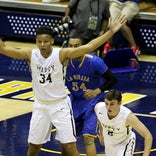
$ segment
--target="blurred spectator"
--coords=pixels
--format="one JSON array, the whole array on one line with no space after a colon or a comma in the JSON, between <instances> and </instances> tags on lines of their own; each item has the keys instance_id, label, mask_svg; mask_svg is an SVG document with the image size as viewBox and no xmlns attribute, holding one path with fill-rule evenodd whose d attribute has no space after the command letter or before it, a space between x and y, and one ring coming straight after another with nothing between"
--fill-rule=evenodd
<instances>
[{"instance_id":1,"label":"blurred spectator","mask_svg":"<svg viewBox=\"0 0 156 156\"><path fill-rule=\"evenodd\" d=\"M91 40L102 34L106 31L108 23L108 20L110 16L109 9L109 1L107 0L70 0L70 1L65 11L65 15L62 20L64 22L72 20L73 24L73 26L70 30L69 37L75 35L75 34L79 34L83 37L84 43L85 44Z\"/></svg>"},{"instance_id":2,"label":"blurred spectator","mask_svg":"<svg viewBox=\"0 0 156 156\"><path fill-rule=\"evenodd\" d=\"M129 26L128 25L134 17L134 16L138 14L139 10L139 6L140 0L113 0L110 7L110 12L111 16L114 20L116 18L121 14L125 14L125 15L127 18L127 23L121 27L121 31L125 39L128 41L129 45L135 54L137 56L139 52L139 49L136 44L131 30ZM105 44L104 49L104 55L106 54L108 50L113 48L113 39L111 39Z\"/></svg>"}]
</instances>

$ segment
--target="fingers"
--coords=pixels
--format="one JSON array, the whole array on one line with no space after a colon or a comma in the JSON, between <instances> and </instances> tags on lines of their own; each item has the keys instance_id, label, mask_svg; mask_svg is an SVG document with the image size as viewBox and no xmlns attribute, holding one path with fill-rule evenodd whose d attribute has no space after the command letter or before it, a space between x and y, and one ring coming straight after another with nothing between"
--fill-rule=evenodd
<instances>
[{"instance_id":1,"label":"fingers","mask_svg":"<svg viewBox=\"0 0 156 156\"><path fill-rule=\"evenodd\" d=\"M125 15L123 14L121 14L118 19L122 25L126 23L127 21L127 19Z\"/></svg>"},{"instance_id":2,"label":"fingers","mask_svg":"<svg viewBox=\"0 0 156 156\"><path fill-rule=\"evenodd\" d=\"M110 28L110 26L114 26L115 25L118 23L121 23L119 24L124 25L127 21L127 19L125 15L124 14L120 14L122 15L118 16L114 21L111 16L109 19L108 27Z\"/></svg>"},{"instance_id":3,"label":"fingers","mask_svg":"<svg viewBox=\"0 0 156 156\"><path fill-rule=\"evenodd\" d=\"M93 91L89 90L85 90L84 92L84 96L87 100L88 99L95 97L93 95Z\"/></svg>"}]
</instances>

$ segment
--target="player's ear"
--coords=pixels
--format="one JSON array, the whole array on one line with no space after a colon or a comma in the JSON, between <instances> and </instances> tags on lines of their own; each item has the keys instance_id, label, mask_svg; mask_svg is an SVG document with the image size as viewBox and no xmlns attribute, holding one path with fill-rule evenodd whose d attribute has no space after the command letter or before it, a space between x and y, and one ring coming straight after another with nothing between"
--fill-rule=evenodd
<instances>
[{"instance_id":1,"label":"player's ear","mask_svg":"<svg viewBox=\"0 0 156 156\"><path fill-rule=\"evenodd\" d=\"M54 38L52 38L51 41L51 45L55 44L54 43Z\"/></svg>"},{"instance_id":2,"label":"player's ear","mask_svg":"<svg viewBox=\"0 0 156 156\"><path fill-rule=\"evenodd\" d=\"M119 105L123 104L122 103L122 101L119 101Z\"/></svg>"}]
</instances>

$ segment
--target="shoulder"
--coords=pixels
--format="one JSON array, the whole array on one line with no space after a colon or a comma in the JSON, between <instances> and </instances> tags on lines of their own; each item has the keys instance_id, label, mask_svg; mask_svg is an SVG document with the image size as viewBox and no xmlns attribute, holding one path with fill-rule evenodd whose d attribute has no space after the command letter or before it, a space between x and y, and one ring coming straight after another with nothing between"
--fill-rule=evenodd
<instances>
[{"instance_id":1,"label":"shoulder","mask_svg":"<svg viewBox=\"0 0 156 156\"><path fill-rule=\"evenodd\" d=\"M92 64L95 70L99 72L97 73L101 73L102 74L108 70L108 67L105 63L103 59L97 56L94 56L92 59Z\"/></svg>"},{"instance_id":2,"label":"shoulder","mask_svg":"<svg viewBox=\"0 0 156 156\"><path fill-rule=\"evenodd\" d=\"M132 113L132 111L128 108L122 105L120 107L122 113L128 116L128 115Z\"/></svg>"},{"instance_id":3,"label":"shoulder","mask_svg":"<svg viewBox=\"0 0 156 156\"><path fill-rule=\"evenodd\" d=\"M60 48L59 51L59 58L61 63L65 66L67 65L68 57L67 58L68 53L68 49L70 48Z\"/></svg>"},{"instance_id":4,"label":"shoulder","mask_svg":"<svg viewBox=\"0 0 156 156\"><path fill-rule=\"evenodd\" d=\"M105 64L103 59L97 56L93 55L91 55L92 57L92 62L95 64L103 64L101 65Z\"/></svg>"},{"instance_id":5,"label":"shoulder","mask_svg":"<svg viewBox=\"0 0 156 156\"><path fill-rule=\"evenodd\" d=\"M40 52L40 50L38 49L32 49L31 52L32 57L36 56L36 57L40 55L41 55Z\"/></svg>"},{"instance_id":6,"label":"shoulder","mask_svg":"<svg viewBox=\"0 0 156 156\"><path fill-rule=\"evenodd\" d=\"M59 53L61 48L53 48L52 51L58 53Z\"/></svg>"},{"instance_id":7,"label":"shoulder","mask_svg":"<svg viewBox=\"0 0 156 156\"><path fill-rule=\"evenodd\" d=\"M134 125L139 123L139 120L134 113L131 112L131 114L130 112L127 118L126 125L129 125L133 127Z\"/></svg>"},{"instance_id":8,"label":"shoulder","mask_svg":"<svg viewBox=\"0 0 156 156\"><path fill-rule=\"evenodd\" d=\"M129 108L123 105L122 104L120 108L125 111L132 112Z\"/></svg>"},{"instance_id":9,"label":"shoulder","mask_svg":"<svg viewBox=\"0 0 156 156\"><path fill-rule=\"evenodd\" d=\"M130 114L132 113L130 109L122 105L120 107L119 117L120 117L126 122L129 117Z\"/></svg>"},{"instance_id":10,"label":"shoulder","mask_svg":"<svg viewBox=\"0 0 156 156\"><path fill-rule=\"evenodd\" d=\"M97 111L104 109L105 107L105 102L100 102L95 105L95 109L94 109L97 114L99 112Z\"/></svg>"},{"instance_id":11,"label":"shoulder","mask_svg":"<svg viewBox=\"0 0 156 156\"><path fill-rule=\"evenodd\" d=\"M32 53L37 53L41 51L38 49L32 49Z\"/></svg>"},{"instance_id":12,"label":"shoulder","mask_svg":"<svg viewBox=\"0 0 156 156\"><path fill-rule=\"evenodd\" d=\"M25 55L23 58L28 61L32 60L31 59L31 57L33 49L24 49L22 50L21 48L22 55Z\"/></svg>"}]
</instances>

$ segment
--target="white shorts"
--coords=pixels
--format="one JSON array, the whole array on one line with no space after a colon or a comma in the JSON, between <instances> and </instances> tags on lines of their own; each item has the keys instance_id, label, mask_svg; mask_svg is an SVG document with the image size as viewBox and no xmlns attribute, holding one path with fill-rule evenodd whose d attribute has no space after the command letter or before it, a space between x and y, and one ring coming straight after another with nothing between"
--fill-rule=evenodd
<instances>
[{"instance_id":1,"label":"white shorts","mask_svg":"<svg viewBox=\"0 0 156 156\"><path fill-rule=\"evenodd\" d=\"M123 143L116 145L108 145L106 141L105 151L106 155L107 156L133 156L133 154L135 147L136 137L134 132L132 132L131 135L128 140Z\"/></svg>"},{"instance_id":2,"label":"white shorts","mask_svg":"<svg viewBox=\"0 0 156 156\"><path fill-rule=\"evenodd\" d=\"M129 23L134 17L134 16L138 14L139 10L139 5L137 3L130 1L124 2L124 3L117 1L119 0L114 0L111 5L110 8L110 13L112 18L115 19L118 17L120 16L118 15L124 14L126 17Z\"/></svg>"},{"instance_id":3,"label":"white shorts","mask_svg":"<svg viewBox=\"0 0 156 156\"><path fill-rule=\"evenodd\" d=\"M34 107L30 123L30 126L28 140L29 143L38 144L43 144L50 140L51 134L52 126L55 126L57 130L56 133L55 139L59 140L61 143L65 143L76 142L76 138L75 137L76 135L75 130L75 126L72 109L71 108L71 103L69 97L66 98L57 102L49 104L42 103L42 104L37 101L34 102Z\"/></svg>"}]
</instances>

